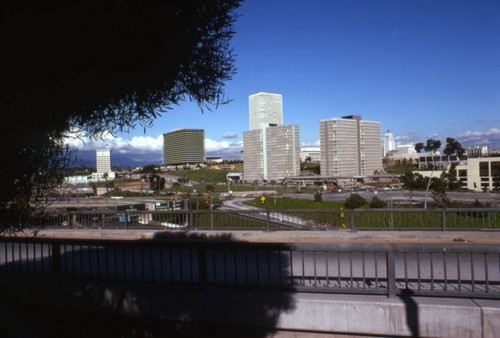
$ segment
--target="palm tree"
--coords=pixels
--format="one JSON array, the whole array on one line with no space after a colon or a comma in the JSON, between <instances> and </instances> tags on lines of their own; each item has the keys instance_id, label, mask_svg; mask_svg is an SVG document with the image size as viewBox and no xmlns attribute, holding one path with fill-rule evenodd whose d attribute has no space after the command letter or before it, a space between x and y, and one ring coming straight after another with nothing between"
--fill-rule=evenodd
<instances>
[{"instance_id":1,"label":"palm tree","mask_svg":"<svg viewBox=\"0 0 500 338\"><path fill-rule=\"evenodd\" d=\"M432 139L428 139L430 140L427 140L425 145L425 147L423 143L418 143L415 145L415 149L419 154L423 148L426 151L430 152L434 155L437 150L441 147L441 141ZM433 162L433 164L431 174L428 180L427 186L426 189L426 193L424 203L424 207L426 210L427 206L427 201L428 193L435 166Z\"/></svg>"}]
</instances>

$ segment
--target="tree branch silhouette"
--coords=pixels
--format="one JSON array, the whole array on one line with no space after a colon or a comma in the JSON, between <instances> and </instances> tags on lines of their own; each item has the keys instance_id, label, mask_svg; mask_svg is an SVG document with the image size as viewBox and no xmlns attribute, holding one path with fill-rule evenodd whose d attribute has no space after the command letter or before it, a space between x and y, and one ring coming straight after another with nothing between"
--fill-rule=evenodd
<instances>
[{"instance_id":1,"label":"tree branch silhouette","mask_svg":"<svg viewBox=\"0 0 500 338\"><path fill-rule=\"evenodd\" d=\"M53 184L61 180L56 169L67 162L69 155L62 141L69 131L78 130L90 137L98 137L106 133L126 132L135 127L149 128L157 117L186 99L196 102L202 111L229 102L224 95L224 85L236 71L234 54L230 46L237 10L242 0L96 1L85 0L73 1L54 0L50 1L7 0L0 2L0 36L4 61L0 66L0 110L10 119L0 127L0 137L5 147L0 157L0 181L5 188L0 192L0 229L10 227L5 221L15 200L27 210L32 207L29 202L33 194L35 176L42 174L52 177Z\"/></svg>"}]
</instances>

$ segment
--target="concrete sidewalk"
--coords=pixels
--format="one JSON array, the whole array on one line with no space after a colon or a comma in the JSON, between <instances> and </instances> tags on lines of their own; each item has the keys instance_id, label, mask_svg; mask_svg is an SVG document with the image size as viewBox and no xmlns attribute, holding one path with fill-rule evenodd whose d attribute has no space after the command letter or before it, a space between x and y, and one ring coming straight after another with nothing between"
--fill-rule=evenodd
<instances>
[{"instance_id":1,"label":"concrete sidewalk","mask_svg":"<svg viewBox=\"0 0 500 338\"><path fill-rule=\"evenodd\" d=\"M209 239L226 239L250 242L302 243L396 243L447 244L452 243L493 244L500 244L500 232L492 231L482 231L478 232L466 231L451 231L447 232L429 231L390 232L372 231L351 232L347 230L343 231L216 231L188 231L119 229L115 230L109 229L48 229L38 231L35 236L45 238L65 238L130 240L163 238L167 238L169 233L173 236L184 235L188 241L190 237L194 239L204 238ZM16 234L18 236L33 236L32 232Z\"/></svg>"}]
</instances>

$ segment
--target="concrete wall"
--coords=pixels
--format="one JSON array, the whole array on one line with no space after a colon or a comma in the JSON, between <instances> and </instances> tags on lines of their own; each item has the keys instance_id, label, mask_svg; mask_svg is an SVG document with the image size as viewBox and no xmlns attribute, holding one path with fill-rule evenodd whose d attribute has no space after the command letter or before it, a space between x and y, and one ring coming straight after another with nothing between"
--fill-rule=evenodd
<instances>
[{"instance_id":1,"label":"concrete wall","mask_svg":"<svg viewBox=\"0 0 500 338\"><path fill-rule=\"evenodd\" d=\"M224 323L224 325L236 325L266 327L276 336L281 332L333 333L392 336L459 337L496 337L500 329L500 300L479 300L450 298L404 297L390 299L384 296L299 293L290 293L286 294L266 291L232 290L216 290L206 291L178 289L174 290L143 289L131 291L118 287L109 287L92 285L75 292L81 296L91 299L103 306L134 316L146 315L169 320L208 323Z\"/></svg>"}]
</instances>

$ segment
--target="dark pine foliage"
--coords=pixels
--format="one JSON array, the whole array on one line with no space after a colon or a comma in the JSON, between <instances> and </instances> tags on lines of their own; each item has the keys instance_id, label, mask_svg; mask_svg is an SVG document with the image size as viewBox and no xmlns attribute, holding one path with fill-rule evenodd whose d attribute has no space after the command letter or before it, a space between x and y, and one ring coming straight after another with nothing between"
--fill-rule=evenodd
<instances>
[{"instance_id":1,"label":"dark pine foliage","mask_svg":"<svg viewBox=\"0 0 500 338\"><path fill-rule=\"evenodd\" d=\"M235 72L234 57L230 46L237 9L242 0L165 0L63 1L5 0L0 2L0 40L3 60L0 64L0 107L4 120L0 127L0 135L3 149L0 155L0 181L2 188L0 195L0 228L6 228L5 219L14 202L29 208L35 186L41 187L36 181L38 175L53 177L47 187L55 185L60 179L56 174L58 168L68 162L68 153L61 141L68 131L81 131L85 136L98 137L106 132L114 133L136 127L147 128L161 114L184 100L193 100L202 109L210 109L228 101L224 96L224 84Z\"/></svg>"}]
</instances>

